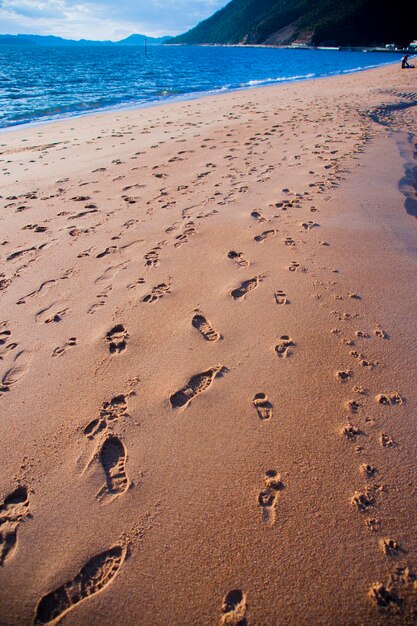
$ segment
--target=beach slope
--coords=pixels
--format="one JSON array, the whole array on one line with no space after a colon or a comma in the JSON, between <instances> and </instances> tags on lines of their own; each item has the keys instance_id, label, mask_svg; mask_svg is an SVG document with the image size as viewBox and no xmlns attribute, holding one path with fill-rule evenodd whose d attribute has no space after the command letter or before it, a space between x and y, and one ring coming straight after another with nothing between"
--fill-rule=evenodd
<instances>
[{"instance_id":1,"label":"beach slope","mask_svg":"<svg viewBox=\"0 0 417 626\"><path fill-rule=\"evenodd\" d=\"M4 132L0 136L1 182L0 450L0 625L63 624L74 626L236 624L279 626L414 624L416 617L416 323L417 265L416 140L417 114L414 72L386 67L355 74L239 92L151 108L98 114Z\"/></svg>"}]
</instances>

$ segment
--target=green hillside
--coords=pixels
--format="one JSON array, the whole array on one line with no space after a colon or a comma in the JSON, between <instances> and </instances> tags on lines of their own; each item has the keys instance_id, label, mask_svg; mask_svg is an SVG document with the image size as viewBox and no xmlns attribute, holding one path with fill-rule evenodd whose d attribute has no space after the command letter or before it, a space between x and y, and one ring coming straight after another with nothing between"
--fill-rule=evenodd
<instances>
[{"instance_id":1,"label":"green hillside","mask_svg":"<svg viewBox=\"0 0 417 626\"><path fill-rule=\"evenodd\" d=\"M375 45L387 43L407 44L417 36L417 27L410 14L411 4L402 0L394 3L382 0L233 0L222 9L186 33L170 40L169 43L206 44L284 44L299 42L317 45L325 43L332 43L336 45Z\"/></svg>"}]
</instances>

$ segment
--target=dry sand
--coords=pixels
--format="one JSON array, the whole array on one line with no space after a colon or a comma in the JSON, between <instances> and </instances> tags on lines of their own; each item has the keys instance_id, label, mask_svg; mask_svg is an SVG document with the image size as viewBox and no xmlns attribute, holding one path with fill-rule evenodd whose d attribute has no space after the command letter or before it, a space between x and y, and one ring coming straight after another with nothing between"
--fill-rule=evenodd
<instances>
[{"instance_id":1,"label":"dry sand","mask_svg":"<svg viewBox=\"0 0 417 626\"><path fill-rule=\"evenodd\" d=\"M1 182L0 445L0 625L63 624L67 626L218 625L278 626L416 624L416 298L417 290L415 157L417 120L416 72L387 67L356 74L259 89L139 110L113 112L0 133Z\"/></svg>"}]
</instances>

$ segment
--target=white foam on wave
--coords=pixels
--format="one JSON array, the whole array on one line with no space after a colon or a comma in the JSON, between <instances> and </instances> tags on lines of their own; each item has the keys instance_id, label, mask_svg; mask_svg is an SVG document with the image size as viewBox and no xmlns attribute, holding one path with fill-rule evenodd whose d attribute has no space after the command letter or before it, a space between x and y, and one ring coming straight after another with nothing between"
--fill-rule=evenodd
<instances>
[{"instance_id":1,"label":"white foam on wave","mask_svg":"<svg viewBox=\"0 0 417 626\"><path fill-rule=\"evenodd\" d=\"M273 78L268 78L256 80L251 80L247 82L240 84L240 87L252 87L267 84L283 82L288 82L305 79L312 78L317 75L313 73L308 73L310 74L299 75L285 76Z\"/></svg>"}]
</instances>

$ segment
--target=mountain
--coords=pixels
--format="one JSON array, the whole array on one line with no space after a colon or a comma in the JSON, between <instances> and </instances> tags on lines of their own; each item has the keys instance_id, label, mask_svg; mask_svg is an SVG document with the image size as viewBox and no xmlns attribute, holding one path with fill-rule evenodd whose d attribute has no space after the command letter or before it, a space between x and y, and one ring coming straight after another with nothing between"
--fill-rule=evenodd
<instances>
[{"instance_id":1,"label":"mountain","mask_svg":"<svg viewBox=\"0 0 417 626\"><path fill-rule=\"evenodd\" d=\"M170 39L168 44L258 44L285 45L294 43L361 46L366 45L379 45L393 42L405 46L417 36L417 28L410 15L410 3L403 0L398 0L398 4L387 0L232 0L222 9L184 34Z\"/></svg>"},{"instance_id":2,"label":"mountain","mask_svg":"<svg viewBox=\"0 0 417 626\"><path fill-rule=\"evenodd\" d=\"M144 45L145 41L150 45L161 45L171 38L169 37L160 37L158 38L148 37L144 35L137 34L133 34L128 37L120 41L116 42L117 44L126 45Z\"/></svg>"},{"instance_id":3,"label":"mountain","mask_svg":"<svg viewBox=\"0 0 417 626\"><path fill-rule=\"evenodd\" d=\"M0 44L11 45L43 45L52 46L63 45L67 46L111 44L112 45L144 45L145 38L149 45L160 45L170 38L168 37L154 38L138 34L134 34L124 39L117 42L109 41L96 41L83 39L79 40L74 40L53 36L48 36L19 34L17 35L0 35Z\"/></svg>"},{"instance_id":4,"label":"mountain","mask_svg":"<svg viewBox=\"0 0 417 626\"><path fill-rule=\"evenodd\" d=\"M17 35L0 35L0 44L17 45L44 45L51 46L64 45L68 46L79 45L90 45L104 43L114 43L110 41L105 41L101 42L83 39L81 40L72 40L50 35L48 36L25 34L19 34Z\"/></svg>"}]
</instances>

